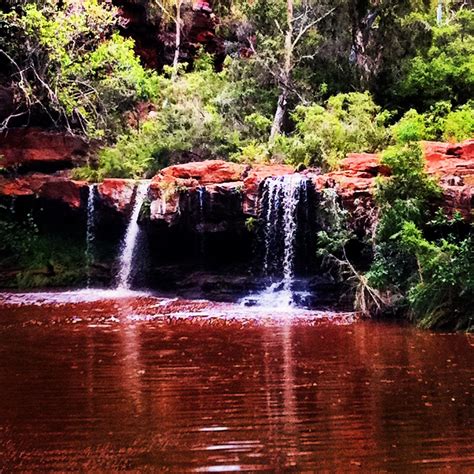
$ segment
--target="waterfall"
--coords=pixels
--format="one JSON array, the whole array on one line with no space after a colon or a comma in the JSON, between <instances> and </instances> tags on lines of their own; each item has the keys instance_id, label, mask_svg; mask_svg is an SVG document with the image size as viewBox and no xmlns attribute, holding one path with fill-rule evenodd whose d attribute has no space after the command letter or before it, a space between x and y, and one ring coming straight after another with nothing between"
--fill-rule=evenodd
<instances>
[{"instance_id":1,"label":"waterfall","mask_svg":"<svg viewBox=\"0 0 474 474\"><path fill-rule=\"evenodd\" d=\"M93 262L93 248L95 236L95 199L97 184L91 184L88 189L87 210L86 237L86 249L85 253L87 270L87 287L90 288L91 278L91 266Z\"/></svg>"},{"instance_id":2,"label":"waterfall","mask_svg":"<svg viewBox=\"0 0 474 474\"><path fill-rule=\"evenodd\" d=\"M123 289L129 289L131 284L133 265L133 261L136 254L136 249L140 231L140 227L138 221L140 211L148 192L149 185L149 181L141 181L137 186L133 208L130 219L121 248L120 263L120 268L118 276L118 288Z\"/></svg>"},{"instance_id":3,"label":"waterfall","mask_svg":"<svg viewBox=\"0 0 474 474\"><path fill-rule=\"evenodd\" d=\"M200 216L201 220L203 220L204 214L204 207L206 191L206 187L204 186L200 186L197 191L198 191L199 208Z\"/></svg>"},{"instance_id":4,"label":"waterfall","mask_svg":"<svg viewBox=\"0 0 474 474\"><path fill-rule=\"evenodd\" d=\"M299 215L302 204L306 215L308 205L307 198L308 179L298 174L268 178L263 182L260 204L260 216L264 224L264 249L262 269L266 276L277 279L261 293L255 296L243 300L244 304L257 304L261 306L284 307L291 307L294 301L292 286L294 280L296 247L299 224Z\"/></svg>"},{"instance_id":5,"label":"waterfall","mask_svg":"<svg viewBox=\"0 0 474 474\"><path fill-rule=\"evenodd\" d=\"M205 252L205 238L204 225L205 221L204 217L205 207L205 200L207 191L205 186L200 186L197 190L198 195L199 211L199 221L198 225L199 233L198 237L199 239L199 249L201 258L204 258Z\"/></svg>"}]
</instances>

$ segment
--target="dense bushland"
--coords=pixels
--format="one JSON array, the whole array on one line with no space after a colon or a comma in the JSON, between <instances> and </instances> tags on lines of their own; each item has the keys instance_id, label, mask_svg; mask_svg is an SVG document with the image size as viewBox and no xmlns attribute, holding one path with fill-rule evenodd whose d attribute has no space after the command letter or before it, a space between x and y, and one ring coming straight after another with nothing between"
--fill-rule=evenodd
<instances>
[{"instance_id":1,"label":"dense bushland","mask_svg":"<svg viewBox=\"0 0 474 474\"><path fill-rule=\"evenodd\" d=\"M326 266L336 272L337 276L352 285L357 309L369 314L378 314L382 316L407 316L423 327L473 330L474 316L472 305L474 294L473 276L474 272L474 228L458 215L449 217L437 205L441 192L436 182L426 174L422 151L417 143L408 139L388 148L383 154L381 162L391 168L391 177L379 179L376 196L378 215L373 228L366 235L357 235L347 213L334 196L326 193L321 204L322 228L318 236L320 255L324 257ZM360 254L373 255L369 266L360 261ZM355 244L359 255L352 255L348 249Z\"/></svg>"},{"instance_id":2,"label":"dense bushland","mask_svg":"<svg viewBox=\"0 0 474 474\"><path fill-rule=\"evenodd\" d=\"M217 2L214 9L222 15L218 34L225 40L228 56L219 72L214 69L214 58L203 51L193 62L193 68L179 61L180 45L173 44L175 61L161 72L145 69L134 51L134 41L121 35L127 28L116 7L98 0L39 2L14 1L0 12L0 63L4 72L0 82L14 93L13 109L2 119L1 128L37 121L89 137L102 138L104 147L90 169L80 170L78 174L94 180L107 176L134 177L150 173L172 162L216 157L245 161L280 161L333 168L347 151L381 151L407 126L424 139L459 140L473 135L474 13L466 3L446 2L438 25L433 2L404 1L400 2L323 1ZM191 7L186 1L157 4L143 0L148 12L163 29L182 24L176 14ZM401 119L400 127L389 127Z\"/></svg>"}]
</instances>

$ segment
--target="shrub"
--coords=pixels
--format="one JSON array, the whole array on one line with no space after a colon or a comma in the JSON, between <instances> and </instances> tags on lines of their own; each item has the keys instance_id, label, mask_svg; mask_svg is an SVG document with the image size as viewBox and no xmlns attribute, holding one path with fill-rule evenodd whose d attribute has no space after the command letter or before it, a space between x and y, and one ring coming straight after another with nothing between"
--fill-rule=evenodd
<instances>
[{"instance_id":1,"label":"shrub","mask_svg":"<svg viewBox=\"0 0 474 474\"><path fill-rule=\"evenodd\" d=\"M444 140L453 141L459 141L471 138L474 136L474 101L471 101L454 111L450 112L446 117L444 124L443 137Z\"/></svg>"},{"instance_id":2,"label":"shrub","mask_svg":"<svg viewBox=\"0 0 474 474\"><path fill-rule=\"evenodd\" d=\"M374 152L383 148L387 142L388 134L385 125L390 115L375 104L369 93L349 93L335 95L329 99L324 107L318 105L304 106L298 106L292 117L295 123L296 132L279 146L285 151L289 163L296 164L302 162L308 165L318 165L328 168L337 167L338 163L349 152Z\"/></svg>"},{"instance_id":3,"label":"shrub","mask_svg":"<svg viewBox=\"0 0 474 474\"><path fill-rule=\"evenodd\" d=\"M400 242L407 252L415 257L417 265L417 273L416 280L411 286L408 292L408 299L412 315L422 327L441 328L472 329L474 322L474 309L472 305L474 298L474 241L471 235L457 242L443 239L437 242L429 242L413 222L405 222L400 237Z\"/></svg>"},{"instance_id":4,"label":"shrub","mask_svg":"<svg viewBox=\"0 0 474 474\"><path fill-rule=\"evenodd\" d=\"M440 191L436 183L426 174L423 154L418 144L410 143L391 147L382 154L382 163L391 169L392 175L388 178L382 178L378 181L376 199L380 209L380 217L375 238L374 260L368 275L370 283L375 287L381 289L390 289L394 292L402 293L409 287L416 263L414 258L400 243L399 235L406 222L411 222L418 226L429 220L429 208L432 201L439 197Z\"/></svg>"},{"instance_id":5,"label":"shrub","mask_svg":"<svg viewBox=\"0 0 474 474\"><path fill-rule=\"evenodd\" d=\"M444 140L453 142L471 138L474 134L474 102L471 101L453 110L450 102L446 101L441 101L430 107L429 111L423 114L418 113L414 108L405 113L398 123L391 127L391 132L396 142L405 143L412 141L425 140Z\"/></svg>"},{"instance_id":6,"label":"shrub","mask_svg":"<svg viewBox=\"0 0 474 474\"><path fill-rule=\"evenodd\" d=\"M168 164L183 161L193 161L211 158L228 157L239 149L240 141L239 132L232 128L218 110L217 98L226 84L225 72L217 73L213 70L207 55L203 55L196 70L190 73L180 75L176 80L172 80L164 75L159 77L159 95L153 106L154 110L147 118L134 129L130 129L118 137L115 144L100 151L96 168L90 166L79 170L76 175L101 179L105 177L141 177L145 174L155 172Z\"/></svg>"},{"instance_id":7,"label":"shrub","mask_svg":"<svg viewBox=\"0 0 474 474\"><path fill-rule=\"evenodd\" d=\"M432 207L440 193L438 186L425 172L423 157L419 145L409 143L389 148L382 156L382 163L390 167L393 175L379 180L376 198L380 207L380 218L376 233L374 261L367 275L369 284L384 292L390 292L392 309L396 306L413 317L423 327L455 327L459 329L469 329L472 325L473 313L471 303L474 296L474 247L471 233L464 236L440 221L440 212L433 218ZM411 135L400 131L411 129L402 124L399 129L401 137ZM444 238L433 238L439 233L437 229L444 231Z\"/></svg>"}]
</instances>

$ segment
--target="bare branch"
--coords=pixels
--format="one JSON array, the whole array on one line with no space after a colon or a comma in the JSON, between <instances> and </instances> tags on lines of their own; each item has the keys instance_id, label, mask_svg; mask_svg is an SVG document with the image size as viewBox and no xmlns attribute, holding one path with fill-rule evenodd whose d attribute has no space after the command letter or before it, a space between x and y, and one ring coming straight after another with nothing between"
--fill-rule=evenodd
<instances>
[{"instance_id":1,"label":"bare branch","mask_svg":"<svg viewBox=\"0 0 474 474\"><path fill-rule=\"evenodd\" d=\"M291 47L295 48L296 46L303 37L307 32L310 29L320 22L335 11L338 7L334 7L323 15L317 19L314 20L303 26L303 24L299 32L294 40Z\"/></svg>"}]
</instances>

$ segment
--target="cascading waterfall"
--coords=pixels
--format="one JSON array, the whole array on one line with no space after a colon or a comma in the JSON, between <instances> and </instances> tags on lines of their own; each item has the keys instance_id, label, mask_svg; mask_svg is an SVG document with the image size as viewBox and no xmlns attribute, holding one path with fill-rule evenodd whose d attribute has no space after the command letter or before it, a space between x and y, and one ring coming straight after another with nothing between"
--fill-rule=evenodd
<instances>
[{"instance_id":1,"label":"cascading waterfall","mask_svg":"<svg viewBox=\"0 0 474 474\"><path fill-rule=\"evenodd\" d=\"M95 237L95 198L97 186L96 184L91 184L88 189L87 210L86 237L86 251L87 279L87 287L90 288L91 278L91 268L94 258L93 253L93 249Z\"/></svg>"},{"instance_id":2,"label":"cascading waterfall","mask_svg":"<svg viewBox=\"0 0 474 474\"><path fill-rule=\"evenodd\" d=\"M298 220L300 205L304 205L305 211L307 207L307 178L298 174L267 178L263 184L263 189L260 209L261 217L264 221L264 243L263 272L266 276L279 278L258 295L243 300L243 304L256 304L260 306L291 307L294 299L292 288L295 270L295 259L298 228Z\"/></svg>"},{"instance_id":3,"label":"cascading waterfall","mask_svg":"<svg viewBox=\"0 0 474 474\"><path fill-rule=\"evenodd\" d=\"M118 276L118 289L130 289L134 258L136 254L136 249L140 231L140 227L138 222L139 214L145 199L148 193L149 181L141 181L137 187L134 204L130 219L121 248L120 263L120 268Z\"/></svg>"}]
</instances>

